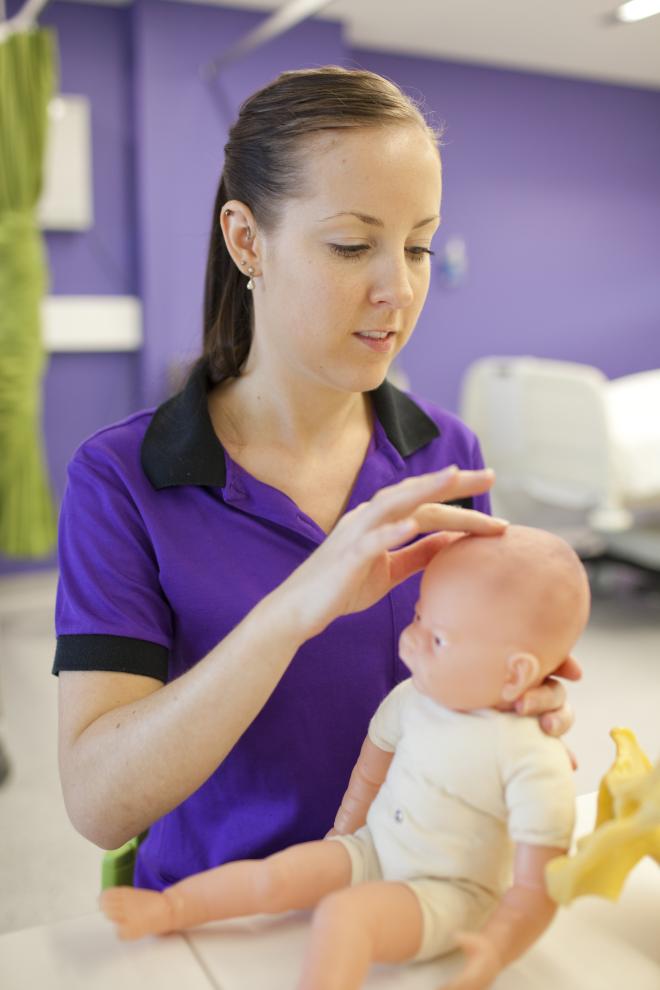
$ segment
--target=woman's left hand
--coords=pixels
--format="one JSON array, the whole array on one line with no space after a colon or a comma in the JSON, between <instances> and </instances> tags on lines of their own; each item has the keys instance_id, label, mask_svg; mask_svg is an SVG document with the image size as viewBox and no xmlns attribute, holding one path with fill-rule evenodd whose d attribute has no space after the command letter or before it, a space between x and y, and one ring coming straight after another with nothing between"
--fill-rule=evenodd
<instances>
[{"instance_id":1,"label":"woman's left hand","mask_svg":"<svg viewBox=\"0 0 660 990\"><path fill-rule=\"evenodd\" d=\"M515 710L519 715L538 716L541 728L549 735L559 737L568 731L573 726L574 716L572 710L567 701L565 685L556 678L561 677L575 682L582 677L582 669L576 660L569 656L559 668L539 686L528 691L515 703Z\"/></svg>"}]
</instances>

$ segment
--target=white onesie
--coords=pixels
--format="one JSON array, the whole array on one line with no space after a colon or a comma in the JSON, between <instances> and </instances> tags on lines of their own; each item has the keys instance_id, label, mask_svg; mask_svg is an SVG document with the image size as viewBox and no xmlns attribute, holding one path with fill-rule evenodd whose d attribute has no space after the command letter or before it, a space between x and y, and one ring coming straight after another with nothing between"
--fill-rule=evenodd
<instances>
[{"instance_id":1,"label":"white onesie","mask_svg":"<svg viewBox=\"0 0 660 990\"><path fill-rule=\"evenodd\" d=\"M387 776L369 810L366 825L352 836L335 837L347 847L353 864L353 883L382 879L407 883L419 898L424 918L424 934L417 960L438 955L454 947L452 932L480 926L510 883L513 842L564 848L569 846L574 824L575 793L569 756L561 742L542 733L537 720L484 708L466 713L449 710L417 691L409 678L397 686L381 703L369 726L369 738L382 750L395 752Z\"/></svg>"}]
</instances>

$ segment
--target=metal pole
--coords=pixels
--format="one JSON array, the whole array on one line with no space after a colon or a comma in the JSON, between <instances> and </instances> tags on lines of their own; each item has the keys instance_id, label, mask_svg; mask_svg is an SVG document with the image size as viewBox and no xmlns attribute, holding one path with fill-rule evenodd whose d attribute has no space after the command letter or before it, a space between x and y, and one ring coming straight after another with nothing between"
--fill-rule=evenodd
<instances>
[{"instance_id":1,"label":"metal pole","mask_svg":"<svg viewBox=\"0 0 660 990\"><path fill-rule=\"evenodd\" d=\"M202 69L202 76L207 80L213 79L221 69L268 41L282 34L304 20L316 14L329 5L333 0L289 0L264 21L242 38L224 53L205 65Z\"/></svg>"}]
</instances>

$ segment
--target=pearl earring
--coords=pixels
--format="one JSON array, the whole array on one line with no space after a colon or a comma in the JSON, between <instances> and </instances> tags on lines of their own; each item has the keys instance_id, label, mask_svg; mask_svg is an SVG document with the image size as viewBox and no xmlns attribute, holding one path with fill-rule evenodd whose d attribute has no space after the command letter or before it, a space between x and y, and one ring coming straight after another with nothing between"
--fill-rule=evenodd
<instances>
[{"instance_id":1,"label":"pearl earring","mask_svg":"<svg viewBox=\"0 0 660 990\"><path fill-rule=\"evenodd\" d=\"M254 268L249 265L248 270L249 279L247 283L247 289L251 291L254 289L255 285L254 278L253 279L254 272Z\"/></svg>"}]
</instances>

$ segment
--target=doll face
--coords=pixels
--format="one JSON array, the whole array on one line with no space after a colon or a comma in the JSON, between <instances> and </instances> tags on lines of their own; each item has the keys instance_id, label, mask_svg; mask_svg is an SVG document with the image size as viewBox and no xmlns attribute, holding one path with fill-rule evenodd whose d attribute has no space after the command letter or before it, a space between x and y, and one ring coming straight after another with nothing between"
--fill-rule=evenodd
<instances>
[{"instance_id":1,"label":"doll face","mask_svg":"<svg viewBox=\"0 0 660 990\"><path fill-rule=\"evenodd\" d=\"M401 635L399 645L401 659L411 671L413 682L419 691L448 708L466 711L484 707L494 707L502 701L501 693L505 678L508 658L514 645L498 634L498 618L488 606L485 594L472 585L471 593L457 594L456 586L427 573L423 580L413 620Z\"/></svg>"},{"instance_id":2,"label":"doll face","mask_svg":"<svg viewBox=\"0 0 660 990\"><path fill-rule=\"evenodd\" d=\"M512 526L496 537L466 537L436 555L424 573L413 620L400 636L400 657L409 668L416 688L446 707L466 711L484 707L511 707L511 703L558 666L568 655L584 627L589 615L589 586L584 569L570 547L557 537L528 527Z\"/></svg>"}]
</instances>

